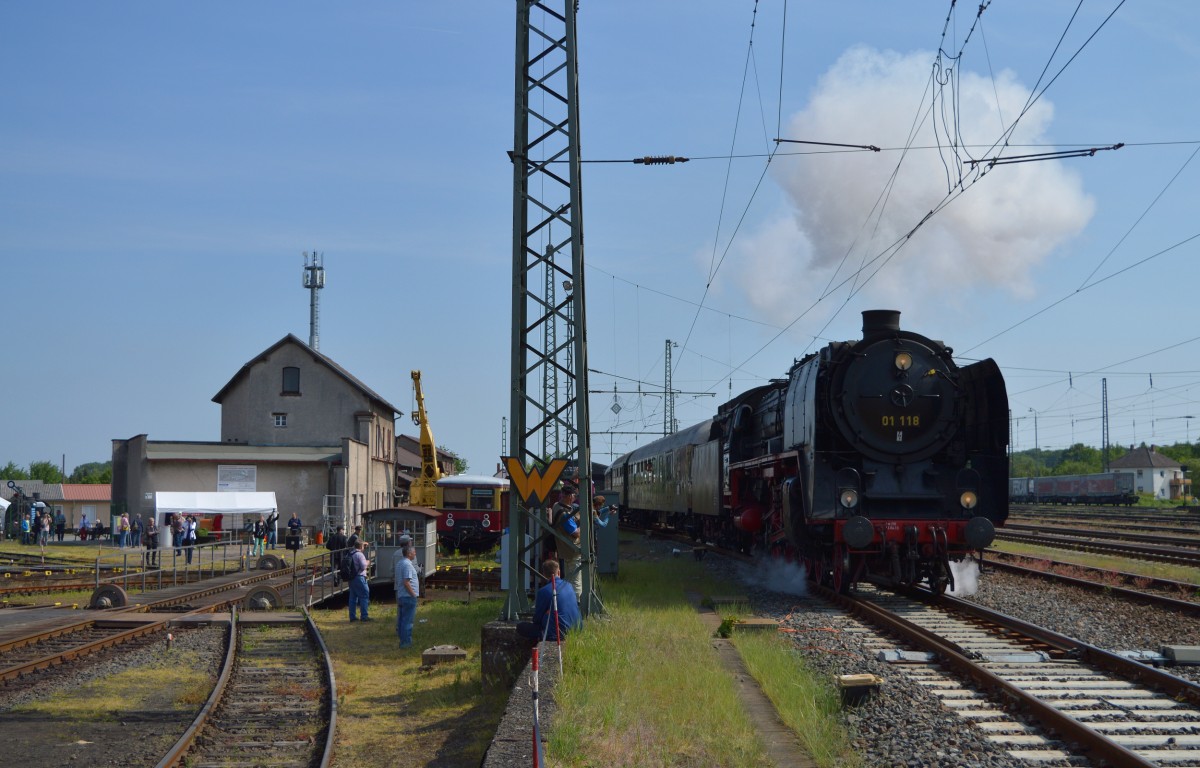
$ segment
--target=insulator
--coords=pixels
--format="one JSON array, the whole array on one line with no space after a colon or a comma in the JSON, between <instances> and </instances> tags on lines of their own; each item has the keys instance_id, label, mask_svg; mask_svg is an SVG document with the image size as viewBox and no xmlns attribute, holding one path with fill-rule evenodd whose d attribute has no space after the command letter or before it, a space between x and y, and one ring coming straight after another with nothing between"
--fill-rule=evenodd
<instances>
[{"instance_id":1,"label":"insulator","mask_svg":"<svg viewBox=\"0 0 1200 768\"><path fill-rule=\"evenodd\" d=\"M636 164L651 165L682 163L689 161L689 158L672 156L646 156L641 158L637 158L632 161Z\"/></svg>"}]
</instances>

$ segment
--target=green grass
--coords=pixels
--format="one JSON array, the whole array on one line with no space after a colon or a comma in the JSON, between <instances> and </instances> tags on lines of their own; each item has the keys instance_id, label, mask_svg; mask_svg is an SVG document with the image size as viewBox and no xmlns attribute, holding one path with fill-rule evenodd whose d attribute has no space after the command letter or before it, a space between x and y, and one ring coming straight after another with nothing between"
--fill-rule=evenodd
<instances>
[{"instance_id":1,"label":"green grass","mask_svg":"<svg viewBox=\"0 0 1200 768\"><path fill-rule=\"evenodd\" d=\"M792 641L778 634L748 633L735 633L735 643L747 667L777 709L783 722L795 732L805 749L821 768L855 768L863 763L860 756L855 753L839 718L840 698L831 682L815 679L792 648Z\"/></svg>"},{"instance_id":2,"label":"green grass","mask_svg":"<svg viewBox=\"0 0 1200 768\"><path fill-rule=\"evenodd\" d=\"M480 647L482 626L498 617L502 606L498 599L477 599L470 602L443 600L423 602L418 608L412 649L399 650L395 629L396 609L394 601L372 601L371 609L372 623L349 623L346 609L312 612L334 661L339 697L337 740L334 767L385 768L403 764L420 765L437 754L445 765L478 765L502 716L508 695L503 693L489 696L482 693ZM457 645L468 653L465 661L421 669L421 650L436 645Z\"/></svg>"},{"instance_id":3,"label":"green grass","mask_svg":"<svg viewBox=\"0 0 1200 768\"><path fill-rule=\"evenodd\" d=\"M693 560L668 558L657 560L623 560L619 577L602 584L608 615L592 619L565 647L564 677L554 693L559 712L549 738L549 759L562 766L761 766L767 759L762 744L737 695L733 678L719 663L711 644L712 631L703 623L688 595L725 594L729 587L713 582ZM832 688L813 680L785 639L775 638L770 642L739 638L737 647L753 647L760 674L778 676L784 692L777 701L791 711L784 717L800 734L807 734L813 755L829 755L821 765L855 765L835 710L802 704L803 692L822 690L822 703L832 695ZM736 616L736 609L721 607L722 615Z\"/></svg>"}]
</instances>

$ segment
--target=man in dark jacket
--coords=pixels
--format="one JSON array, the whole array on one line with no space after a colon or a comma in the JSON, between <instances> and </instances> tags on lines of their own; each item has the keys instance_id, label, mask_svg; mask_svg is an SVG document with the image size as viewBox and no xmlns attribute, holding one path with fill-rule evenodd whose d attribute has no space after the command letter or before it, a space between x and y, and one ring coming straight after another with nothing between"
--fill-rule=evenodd
<instances>
[{"instance_id":1,"label":"man in dark jacket","mask_svg":"<svg viewBox=\"0 0 1200 768\"><path fill-rule=\"evenodd\" d=\"M339 525L326 543L327 548L331 551L331 561L334 577L334 582L335 586L340 586L340 568L345 551L348 546L348 540L344 533L344 527Z\"/></svg>"}]
</instances>

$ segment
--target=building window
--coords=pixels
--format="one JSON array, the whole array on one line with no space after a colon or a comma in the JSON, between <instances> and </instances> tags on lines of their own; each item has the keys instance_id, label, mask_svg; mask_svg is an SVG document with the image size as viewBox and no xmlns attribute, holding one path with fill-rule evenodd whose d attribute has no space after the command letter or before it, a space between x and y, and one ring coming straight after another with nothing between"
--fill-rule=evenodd
<instances>
[{"instance_id":1,"label":"building window","mask_svg":"<svg viewBox=\"0 0 1200 768\"><path fill-rule=\"evenodd\" d=\"M287 395L300 395L300 369L297 367L284 367L282 381L282 394Z\"/></svg>"},{"instance_id":2,"label":"building window","mask_svg":"<svg viewBox=\"0 0 1200 768\"><path fill-rule=\"evenodd\" d=\"M286 428L287 424L287 413L273 413L274 426L277 428Z\"/></svg>"}]
</instances>

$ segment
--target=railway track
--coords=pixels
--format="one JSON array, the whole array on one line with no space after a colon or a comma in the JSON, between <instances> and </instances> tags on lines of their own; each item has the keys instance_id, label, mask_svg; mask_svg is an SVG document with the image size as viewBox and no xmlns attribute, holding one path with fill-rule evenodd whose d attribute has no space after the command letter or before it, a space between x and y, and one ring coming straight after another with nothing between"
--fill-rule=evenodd
<instances>
[{"instance_id":1,"label":"railway track","mask_svg":"<svg viewBox=\"0 0 1200 768\"><path fill-rule=\"evenodd\" d=\"M144 604L108 611L103 619L87 618L73 623L34 633L0 644L0 682L19 679L36 672L70 662L101 650L166 629L185 615L218 611L245 601L264 600L276 607L282 602L278 590L263 582L290 574L288 570L258 573L236 581L177 594ZM146 619L145 613L171 612L160 620Z\"/></svg>"},{"instance_id":2,"label":"railway track","mask_svg":"<svg viewBox=\"0 0 1200 768\"><path fill-rule=\"evenodd\" d=\"M1140 576L1128 573L1111 571L1066 563L1049 562L1049 568L1064 568L1092 578L1083 578L1056 572L1045 567L1031 567L1020 563L1036 562L1038 558L1033 558L989 551L989 558L986 562L985 569L997 570L1029 577L1056 581L1095 591L1123 597L1144 604L1151 604L1177 611L1182 614L1200 615L1200 585Z\"/></svg>"},{"instance_id":3,"label":"railway track","mask_svg":"<svg viewBox=\"0 0 1200 768\"><path fill-rule=\"evenodd\" d=\"M190 768L254 768L258 766L294 766L298 768L325 768L331 760L336 721L336 687L331 660L315 625L306 610L304 621L246 626L235 615L230 623L226 656L216 686L194 722L160 762L158 768L186 765Z\"/></svg>"},{"instance_id":4,"label":"railway track","mask_svg":"<svg viewBox=\"0 0 1200 768\"><path fill-rule=\"evenodd\" d=\"M1080 537L1025 531L1007 527L997 529L996 540L1047 546L1055 548L1114 555L1138 559L1177 564L1192 567L1200 567L1200 550L1168 546L1156 546L1145 544L1132 544L1109 540L1099 535L1101 532L1082 532Z\"/></svg>"},{"instance_id":5,"label":"railway track","mask_svg":"<svg viewBox=\"0 0 1200 768\"><path fill-rule=\"evenodd\" d=\"M871 641L881 654L892 654L893 668L933 692L946 708L975 723L1015 758L1032 764L1083 759L1117 768L1159 765L1200 766L1200 687L1170 674L954 598L894 594L866 585L856 595L841 595L813 586L814 593L852 613L872 628L906 644L898 652L895 640L879 635Z\"/></svg>"}]
</instances>

